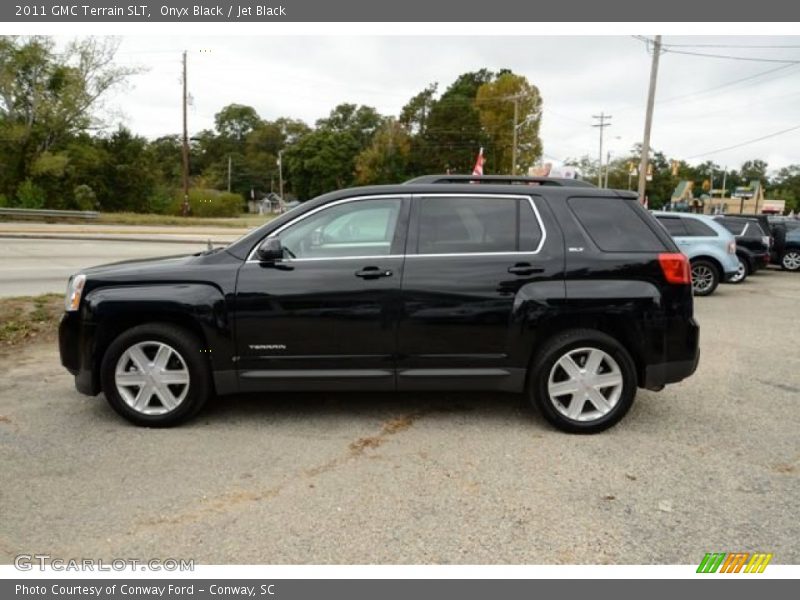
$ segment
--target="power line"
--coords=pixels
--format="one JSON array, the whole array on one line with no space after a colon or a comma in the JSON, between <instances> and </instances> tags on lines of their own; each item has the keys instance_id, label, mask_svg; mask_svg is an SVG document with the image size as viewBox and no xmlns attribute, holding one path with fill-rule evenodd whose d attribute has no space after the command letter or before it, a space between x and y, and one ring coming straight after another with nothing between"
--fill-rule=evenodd
<instances>
[{"instance_id":1,"label":"power line","mask_svg":"<svg viewBox=\"0 0 800 600\"><path fill-rule=\"evenodd\" d=\"M796 49L800 48L800 45L762 45L740 44L662 44L665 47L708 48L732 48L737 49L741 48L764 49Z\"/></svg>"},{"instance_id":2,"label":"power line","mask_svg":"<svg viewBox=\"0 0 800 600\"><path fill-rule=\"evenodd\" d=\"M703 157L748 145L754 143L800 129L800 124L792 127L772 133L740 143L725 147L690 156L685 158L687 160L695 158Z\"/></svg>"},{"instance_id":3,"label":"power line","mask_svg":"<svg viewBox=\"0 0 800 600\"><path fill-rule=\"evenodd\" d=\"M777 59L754 57L738 56L717 54L705 53L677 50L665 49L664 52L668 52L674 54L723 59L742 61L755 62L781 63L786 64L800 64L800 59Z\"/></svg>"}]
</instances>

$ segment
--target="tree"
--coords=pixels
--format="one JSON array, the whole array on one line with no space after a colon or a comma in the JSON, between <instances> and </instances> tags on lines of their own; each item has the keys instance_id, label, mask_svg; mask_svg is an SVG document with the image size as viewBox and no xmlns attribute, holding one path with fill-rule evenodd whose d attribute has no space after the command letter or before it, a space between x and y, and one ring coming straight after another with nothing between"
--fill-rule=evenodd
<instances>
[{"instance_id":1,"label":"tree","mask_svg":"<svg viewBox=\"0 0 800 600\"><path fill-rule=\"evenodd\" d=\"M402 109L398 121L411 135L424 135L426 131L428 116L435 101L434 99L438 86L437 82L428 86L418 94L411 98L407 104Z\"/></svg>"},{"instance_id":2,"label":"tree","mask_svg":"<svg viewBox=\"0 0 800 600\"><path fill-rule=\"evenodd\" d=\"M479 112L480 122L491 141L494 149L496 169L510 173L514 171L512 163L514 131L515 123L517 127L517 165L524 171L541 157L542 145L539 135L542 103L538 88L529 83L525 77L508 72L504 72L495 79L480 86L475 99L475 104ZM518 109L517 121L514 120L515 101Z\"/></svg>"},{"instance_id":3,"label":"tree","mask_svg":"<svg viewBox=\"0 0 800 600\"><path fill-rule=\"evenodd\" d=\"M398 122L393 119L388 119L376 133L371 144L358 155L355 162L356 178L357 183L362 185L398 183L407 178L409 161L411 149L411 139L406 129Z\"/></svg>"},{"instance_id":4,"label":"tree","mask_svg":"<svg viewBox=\"0 0 800 600\"><path fill-rule=\"evenodd\" d=\"M249 106L238 104L229 104L215 114L214 120L216 129L220 136L234 142L242 143L249 134L261 125L261 119L255 109Z\"/></svg>"},{"instance_id":5,"label":"tree","mask_svg":"<svg viewBox=\"0 0 800 600\"><path fill-rule=\"evenodd\" d=\"M765 186L768 182L767 172L768 162L758 159L753 160L749 160L743 163L739 171L739 175L744 181L748 182L755 179L761 181Z\"/></svg>"},{"instance_id":6,"label":"tree","mask_svg":"<svg viewBox=\"0 0 800 600\"><path fill-rule=\"evenodd\" d=\"M475 97L480 86L492 80L495 74L485 69L466 73L459 76L432 105L416 156L418 167L423 173L442 172L448 171L466 173L471 172L479 148L483 146L487 148L487 172L496 171L496 160L491 148L489 139L482 128L478 111L475 105Z\"/></svg>"},{"instance_id":7,"label":"tree","mask_svg":"<svg viewBox=\"0 0 800 600\"><path fill-rule=\"evenodd\" d=\"M284 155L284 161L291 175L292 189L302 201L323 193L351 185L354 181L354 165L355 159L362 149L358 139L350 131L337 131L321 127L305 135L287 149Z\"/></svg>"},{"instance_id":8,"label":"tree","mask_svg":"<svg viewBox=\"0 0 800 600\"><path fill-rule=\"evenodd\" d=\"M109 90L123 82L138 70L113 65L113 59L119 43L114 39L93 37L69 43L62 52L56 53L52 39L40 37L4 37L0 38L0 155L5 166L0 175L0 191L12 193L17 185L34 175L34 166L41 171L43 154L48 151L50 156L44 158L49 176L55 173L51 168L64 158L55 157L71 136L101 124L97 112L102 98Z\"/></svg>"}]
</instances>

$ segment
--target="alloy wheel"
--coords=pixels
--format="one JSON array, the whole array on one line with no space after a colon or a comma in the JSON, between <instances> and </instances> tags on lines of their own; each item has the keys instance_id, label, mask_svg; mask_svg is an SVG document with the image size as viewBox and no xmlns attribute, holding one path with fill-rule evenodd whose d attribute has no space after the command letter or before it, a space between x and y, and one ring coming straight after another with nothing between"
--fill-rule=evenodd
<instances>
[{"instance_id":1,"label":"alloy wheel","mask_svg":"<svg viewBox=\"0 0 800 600\"><path fill-rule=\"evenodd\" d=\"M159 341L144 341L135 344L124 351L117 363L114 376L115 385L124 402L135 411L147 415L163 415L176 409L185 400L190 384L190 375L185 361L178 351L167 344Z\"/></svg>"},{"instance_id":2,"label":"alloy wheel","mask_svg":"<svg viewBox=\"0 0 800 600\"><path fill-rule=\"evenodd\" d=\"M708 291L713 286L714 278L714 274L709 266L702 264L693 265L691 270L692 284L695 293L701 294Z\"/></svg>"},{"instance_id":3,"label":"alloy wheel","mask_svg":"<svg viewBox=\"0 0 800 600\"><path fill-rule=\"evenodd\" d=\"M785 254L782 259L782 266L788 270L794 271L800 269L800 252L790 251Z\"/></svg>"},{"instance_id":4,"label":"alloy wheel","mask_svg":"<svg viewBox=\"0 0 800 600\"><path fill-rule=\"evenodd\" d=\"M624 379L618 363L606 352L597 348L585 347L571 350L556 361L550 372L547 388L551 403L559 413L571 420L584 422L597 420L611 412L618 403L623 390Z\"/></svg>"},{"instance_id":5,"label":"alloy wheel","mask_svg":"<svg viewBox=\"0 0 800 600\"><path fill-rule=\"evenodd\" d=\"M739 259L736 273L730 278L730 282L735 283L739 283L745 278L746 274L746 267L743 261Z\"/></svg>"}]
</instances>

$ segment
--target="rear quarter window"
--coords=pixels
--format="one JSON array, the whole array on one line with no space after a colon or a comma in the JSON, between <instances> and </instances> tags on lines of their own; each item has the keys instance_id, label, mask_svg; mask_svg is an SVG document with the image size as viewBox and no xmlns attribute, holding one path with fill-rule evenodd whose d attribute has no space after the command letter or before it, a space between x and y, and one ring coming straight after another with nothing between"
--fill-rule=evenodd
<instances>
[{"instance_id":1,"label":"rear quarter window","mask_svg":"<svg viewBox=\"0 0 800 600\"><path fill-rule=\"evenodd\" d=\"M687 231L690 236L703 237L715 237L719 234L706 224L699 220L694 218L685 218Z\"/></svg>"},{"instance_id":2,"label":"rear quarter window","mask_svg":"<svg viewBox=\"0 0 800 600\"><path fill-rule=\"evenodd\" d=\"M608 252L660 252L666 249L664 245L642 215L638 214L633 200L609 197L574 197L567 200L570 208L588 234L600 250Z\"/></svg>"}]
</instances>

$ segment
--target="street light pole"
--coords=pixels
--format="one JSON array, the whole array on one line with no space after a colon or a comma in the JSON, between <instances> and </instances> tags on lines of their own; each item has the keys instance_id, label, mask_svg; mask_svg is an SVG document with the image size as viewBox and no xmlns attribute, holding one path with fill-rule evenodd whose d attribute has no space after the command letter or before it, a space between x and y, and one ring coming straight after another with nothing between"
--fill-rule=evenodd
<instances>
[{"instance_id":1,"label":"street light pole","mask_svg":"<svg viewBox=\"0 0 800 600\"><path fill-rule=\"evenodd\" d=\"M513 135L512 158L512 165L511 174L516 176L517 162L518 132L519 104L520 96L513 96L514 108Z\"/></svg>"},{"instance_id":2,"label":"street light pole","mask_svg":"<svg viewBox=\"0 0 800 600\"><path fill-rule=\"evenodd\" d=\"M656 35L654 43L648 94L647 107L639 172L638 193L640 202L644 203L646 191L646 182L650 145L650 139L658 70L659 60L661 49L661 35Z\"/></svg>"},{"instance_id":3,"label":"street light pole","mask_svg":"<svg viewBox=\"0 0 800 600\"><path fill-rule=\"evenodd\" d=\"M182 58L183 73L182 82L183 86L182 99L183 121L182 158L183 198L182 209L181 211L183 216L188 216L190 211L189 198L189 150L188 133L187 110L188 97L187 88L187 52L184 50Z\"/></svg>"},{"instance_id":4,"label":"street light pole","mask_svg":"<svg viewBox=\"0 0 800 600\"><path fill-rule=\"evenodd\" d=\"M278 155L278 159L277 163L279 168L279 193L280 201L279 209L282 213L284 203L283 190L282 162L282 150L279 150Z\"/></svg>"}]
</instances>

